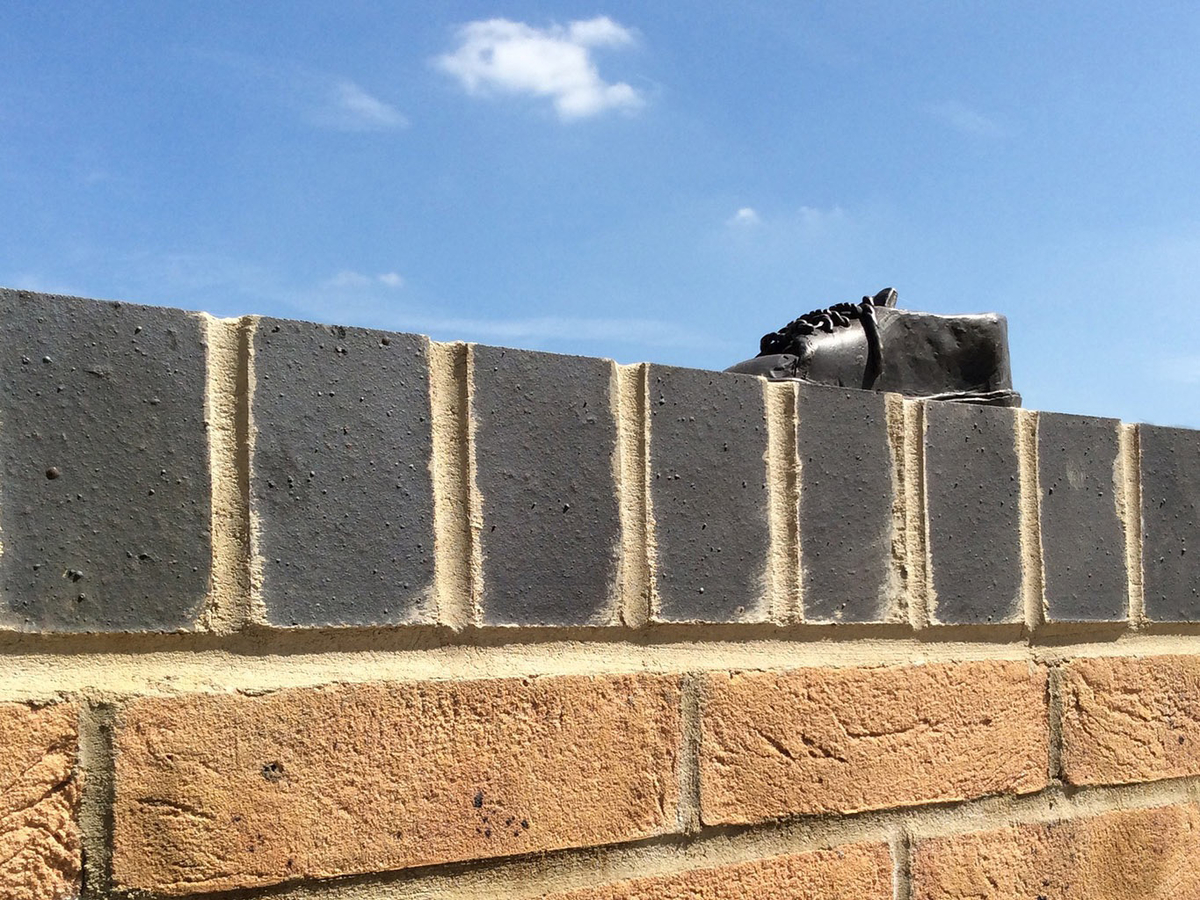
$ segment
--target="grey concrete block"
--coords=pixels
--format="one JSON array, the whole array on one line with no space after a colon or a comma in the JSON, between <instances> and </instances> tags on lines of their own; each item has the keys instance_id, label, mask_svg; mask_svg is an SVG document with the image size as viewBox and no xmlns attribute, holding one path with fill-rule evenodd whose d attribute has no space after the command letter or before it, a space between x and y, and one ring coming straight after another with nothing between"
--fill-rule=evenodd
<instances>
[{"instance_id":1,"label":"grey concrete block","mask_svg":"<svg viewBox=\"0 0 1200 900\"><path fill-rule=\"evenodd\" d=\"M368 625L430 622L436 614L433 604L434 553L428 339L420 336L264 318L257 322L253 343L255 378L252 409L255 436L251 475L251 504L259 528L258 546L263 568L262 597L269 623L282 626Z\"/></svg>"},{"instance_id":2,"label":"grey concrete block","mask_svg":"<svg viewBox=\"0 0 1200 900\"><path fill-rule=\"evenodd\" d=\"M806 622L882 622L888 618L892 589L893 500L896 488L893 457L888 443L885 395L871 392L800 385L797 412L797 450L801 466L799 522L802 572L802 602Z\"/></svg>"},{"instance_id":3,"label":"grey concrete block","mask_svg":"<svg viewBox=\"0 0 1200 900\"><path fill-rule=\"evenodd\" d=\"M1117 506L1118 421L1049 413L1038 413L1038 451L1044 584L1048 621L1121 621L1128 618L1128 599L1125 557L1125 537Z\"/></svg>"},{"instance_id":4,"label":"grey concrete block","mask_svg":"<svg viewBox=\"0 0 1200 900\"><path fill-rule=\"evenodd\" d=\"M933 621L943 624L979 624L1020 622L1023 616L1019 497L1020 487L1014 410L929 400L925 405L926 424L925 451L928 547L931 583L937 598L931 611Z\"/></svg>"},{"instance_id":5,"label":"grey concrete block","mask_svg":"<svg viewBox=\"0 0 1200 900\"><path fill-rule=\"evenodd\" d=\"M207 596L211 556L211 491L204 405L206 366L202 323L198 316L174 310L0 290L0 316L5 332L0 358L4 387L0 400L0 543L0 584L6 609L3 623L20 629L71 632L164 631L192 628Z\"/></svg>"},{"instance_id":6,"label":"grey concrete block","mask_svg":"<svg viewBox=\"0 0 1200 900\"><path fill-rule=\"evenodd\" d=\"M615 366L611 361L473 345L472 409L475 439L476 482L482 505L483 622L490 625L579 625L607 623L613 619L620 532L616 479L617 425L614 410Z\"/></svg>"},{"instance_id":7,"label":"grey concrete block","mask_svg":"<svg viewBox=\"0 0 1200 900\"><path fill-rule=\"evenodd\" d=\"M1139 429L1141 468L1145 613L1150 620L1169 622L1200 622L1200 431L1142 425Z\"/></svg>"},{"instance_id":8,"label":"grey concrete block","mask_svg":"<svg viewBox=\"0 0 1200 900\"><path fill-rule=\"evenodd\" d=\"M762 381L753 377L651 365L648 369L649 460L650 492L657 551L657 602L652 618L672 622L729 622L765 620L767 613L763 599L770 541L766 467L767 433Z\"/></svg>"}]
</instances>

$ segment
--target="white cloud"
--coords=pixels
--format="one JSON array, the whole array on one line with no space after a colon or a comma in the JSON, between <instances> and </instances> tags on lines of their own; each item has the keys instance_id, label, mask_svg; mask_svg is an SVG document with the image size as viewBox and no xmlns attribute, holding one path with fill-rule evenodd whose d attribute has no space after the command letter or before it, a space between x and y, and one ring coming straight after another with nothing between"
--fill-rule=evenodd
<instances>
[{"instance_id":1,"label":"white cloud","mask_svg":"<svg viewBox=\"0 0 1200 900\"><path fill-rule=\"evenodd\" d=\"M590 51L595 48L619 48L634 43L633 33L607 17L571 22L567 27L555 25L540 29L524 23L503 19L480 20L469 23L459 30L457 49L436 59L437 66L457 79L470 94L484 95L493 92L550 98L561 120L571 120L593 116L610 109L633 110L643 105L643 97L626 82L608 83L601 78Z\"/></svg>"},{"instance_id":2,"label":"white cloud","mask_svg":"<svg viewBox=\"0 0 1200 900\"><path fill-rule=\"evenodd\" d=\"M798 211L798 219L803 230L810 235L819 235L844 224L849 220L849 216L842 207L836 205L827 209L805 206L801 206Z\"/></svg>"},{"instance_id":3,"label":"white cloud","mask_svg":"<svg viewBox=\"0 0 1200 900\"><path fill-rule=\"evenodd\" d=\"M324 86L318 106L310 112L310 119L314 124L342 131L380 131L397 129L408 125L408 120L395 108L373 96L351 80L339 78Z\"/></svg>"},{"instance_id":4,"label":"white cloud","mask_svg":"<svg viewBox=\"0 0 1200 900\"><path fill-rule=\"evenodd\" d=\"M388 272L373 276L368 275L352 270L342 270L322 283L323 288L338 290L355 290L360 291L380 285L393 289L402 288L405 280L396 272Z\"/></svg>"},{"instance_id":5,"label":"white cloud","mask_svg":"<svg viewBox=\"0 0 1200 900\"><path fill-rule=\"evenodd\" d=\"M761 223L761 219L758 213L752 207L744 207L737 210L733 216L727 220L727 224L737 227L750 227Z\"/></svg>"},{"instance_id":6,"label":"white cloud","mask_svg":"<svg viewBox=\"0 0 1200 900\"><path fill-rule=\"evenodd\" d=\"M852 218L842 206L835 205L827 208L801 206L792 212L776 213L765 218L753 207L740 207L725 223L728 229L748 235L755 234L754 241L769 240L774 237L791 242L798 240L808 243L844 233L853 222Z\"/></svg>"},{"instance_id":7,"label":"white cloud","mask_svg":"<svg viewBox=\"0 0 1200 900\"><path fill-rule=\"evenodd\" d=\"M962 133L976 137L991 138L1003 137L1006 132L1002 126L992 119L957 101L950 101L927 106L927 112Z\"/></svg>"}]
</instances>

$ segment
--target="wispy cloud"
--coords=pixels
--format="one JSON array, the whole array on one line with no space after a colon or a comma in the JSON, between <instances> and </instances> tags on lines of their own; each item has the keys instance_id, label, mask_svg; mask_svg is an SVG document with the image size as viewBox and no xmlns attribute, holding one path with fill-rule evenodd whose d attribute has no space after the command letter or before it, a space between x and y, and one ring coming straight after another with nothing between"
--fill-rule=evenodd
<instances>
[{"instance_id":1,"label":"wispy cloud","mask_svg":"<svg viewBox=\"0 0 1200 900\"><path fill-rule=\"evenodd\" d=\"M374 288L380 285L394 290L403 287L405 281L397 272L387 272L372 276L352 270L342 270L322 283L322 287L338 290L360 290Z\"/></svg>"},{"instance_id":2,"label":"wispy cloud","mask_svg":"<svg viewBox=\"0 0 1200 900\"><path fill-rule=\"evenodd\" d=\"M761 218L757 212L752 207L741 207L727 220L727 224L734 227L752 227L761 223Z\"/></svg>"},{"instance_id":3,"label":"wispy cloud","mask_svg":"<svg viewBox=\"0 0 1200 900\"><path fill-rule=\"evenodd\" d=\"M501 18L471 22L458 29L458 48L435 59L436 66L457 79L468 93L485 96L494 93L550 98L559 117L565 121L592 117L608 110L635 110L644 104L642 95L626 82L608 83L601 77L592 57L593 49L626 47L634 42L633 32L605 16L542 28Z\"/></svg>"},{"instance_id":4,"label":"wispy cloud","mask_svg":"<svg viewBox=\"0 0 1200 900\"><path fill-rule=\"evenodd\" d=\"M927 113L960 132L974 137L987 138L997 138L1005 136L1008 131L996 121L958 101L949 101L937 104L932 104L926 107Z\"/></svg>"},{"instance_id":5,"label":"wispy cloud","mask_svg":"<svg viewBox=\"0 0 1200 900\"><path fill-rule=\"evenodd\" d=\"M274 61L228 51L197 51L196 56L207 65L219 67L235 77L238 89L257 96L259 100L289 108L308 124L323 129L347 132L375 132L395 130L409 125L408 119L395 107L344 75L315 70L287 61Z\"/></svg>"},{"instance_id":6,"label":"wispy cloud","mask_svg":"<svg viewBox=\"0 0 1200 900\"><path fill-rule=\"evenodd\" d=\"M353 81L343 78L336 78L319 92L309 113L309 120L316 125L342 131L384 131L405 127L409 124L407 118L392 106L372 95Z\"/></svg>"},{"instance_id":7,"label":"wispy cloud","mask_svg":"<svg viewBox=\"0 0 1200 900\"><path fill-rule=\"evenodd\" d=\"M71 296L83 296L82 292L76 287L67 282L45 277L36 273L27 272L14 273L4 277L0 285L26 291L50 294L57 294Z\"/></svg>"},{"instance_id":8,"label":"wispy cloud","mask_svg":"<svg viewBox=\"0 0 1200 900\"><path fill-rule=\"evenodd\" d=\"M851 222L851 216L839 204L828 207L802 206L791 211L761 215L754 207L741 207L724 222L732 230L749 234L753 232L764 238L774 235L787 235L788 240L800 239L806 242L821 238L831 233L844 231Z\"/></svg>"},{"instance_id":9,"label":"wispy cloud","mask_svg":"<svg viewBox=\"0 0 1200 900\"><path fill-rule=\"evenodd\" d=\"M668 346L691 347L724 343L678 323L655 319L552 316L504 319L429 316L418 312L398 313L396 327L462 338L503 343L508 342L581 341L663 347Z\"/></svg>"}]
</instances>

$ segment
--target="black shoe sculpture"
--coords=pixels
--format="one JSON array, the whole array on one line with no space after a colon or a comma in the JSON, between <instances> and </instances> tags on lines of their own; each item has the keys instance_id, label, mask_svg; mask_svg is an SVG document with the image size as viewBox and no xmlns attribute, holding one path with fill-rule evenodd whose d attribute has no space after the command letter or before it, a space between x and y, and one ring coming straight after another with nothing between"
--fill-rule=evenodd
<instances>
[{"instance_id":1,"label":"black shoe sculpture","mask_svg":"<svg viewBox=\"0 0 1200 900\"><path fill-rule=\"evenodd\" d=\"M725 370L768 378L899 393L910 397L1002 406L1020 406L1020 395L1012 389L1005 317L997 314L939 315L896 308L897 292L888 287L874 296L809 312L762 338L759 355Z\"/></svg>"}]
</instances>

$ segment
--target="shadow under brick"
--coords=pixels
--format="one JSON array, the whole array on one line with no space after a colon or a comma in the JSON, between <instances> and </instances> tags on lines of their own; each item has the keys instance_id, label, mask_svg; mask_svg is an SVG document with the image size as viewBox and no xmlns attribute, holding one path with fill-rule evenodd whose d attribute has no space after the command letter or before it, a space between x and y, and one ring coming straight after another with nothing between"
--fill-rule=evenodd
<instances>
[{"instance_id":1,"label":"shadow under brick","mask_svg":"<svg viewBox=\"0 0 1200 900\"><path fill-rule=\"evenodd\" d=\"M427 338L420 336L264 318L258 321L254 339L255 383L252 416L256 434L251 471L251 504L258 523L263 572L262 597L269 623L284 626L367 625L431 622L436 614L430 594L434 573L433 501L430 468L432 448Z\"/></svg>"},{"instance_id":2,"label":"shadow under brick","mask_svg":"<svg viewBox=\"0 0 1200 900\"><path fill-rule=\"evenodd\" d=\"M211 559L211 491L204 407L206 361L201 317L181 311L2 290L0 294L0 318L6 330L0 356L4 385L0 406L0 541L0 582L10 624L20 629L71 632L165 631L192 628L207 596Z\"/></svg>"}]
</instances>

